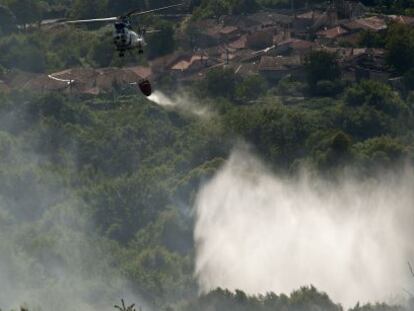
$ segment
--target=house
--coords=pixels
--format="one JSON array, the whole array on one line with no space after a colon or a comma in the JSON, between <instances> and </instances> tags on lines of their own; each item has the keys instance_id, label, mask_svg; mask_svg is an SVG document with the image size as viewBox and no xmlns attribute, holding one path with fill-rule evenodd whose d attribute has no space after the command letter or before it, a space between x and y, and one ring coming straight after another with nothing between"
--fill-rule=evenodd
<instances>
[{"instance_id":1,"label":"house","mask_svg":"<svg viewBox=\"0 0 414 311\"><path fill-rule=\"evenodd\" d=\"M339 20L338 13L333 9L330 8L327 10L317 18L315 20L311 26L309 30L309 32L314 33L322 29L328 29L336 26L339 24Z\"/></svg>"},{"instance_id":2,"label":"house","mask_svg":"<svg viewBox=\"0 0 414 311\"><path fill-rule=\"evenodd\" d=\"M257 50L264 49L273 45L273 32L270 30L264 30L260 31L257 31L247 35L246 40L246 46L251 49L253 50Z\"/></svg>"},{"instance_id":3,"label":"house","mask_svg":"<svg viewBox=\"0 0 414 311\"><path fill-rule=\"evenodd\" d=\"M70 69L48 75L38 75L32 78L24 84L21 88L41 93L45 92L56 91L70 93L93 95L97 95L103 93L109 93L116 89L122 90L130 87L132 83L136 83L141 80L142 76L138 75L136 71L125 68L110 68L93 69L89 68L78 68Z\"/></svg>"},{"instance_id":4,"label":"house","mask_svg":"<svg viewBox=\"0 0 414 311\"><path fill-rule=\"evenodd\" d=\"M6 85L7 85L12 89L18 89L25 85L28 82L33 79L37 77L37 75L33 73L25 72L18 70L12 70L6 73L2 78L2 79Z\"/></svg>"},{"instance_id":5,"label":"house","mask_svg":"<svg viewBox=\"0 0 414 311\"><path fill-rule=\"evenodd\" d=\"M37 92L41 93L55 91L64 91L68 88L68 84L51 79L46 75L40 75L32 79L20 87L20 88L25 90L29 90L33 92Z\"/></svg>"},{"instance_id":6,"label":"house","mask_svg":"<svg viewBox=\"0 0 414 311\"><path fill-rule=\"evenodd\" d=\"M208 25L209 22L204 21L200 21L193 25L189 27L196 27L191 32L193 37L190 40L192 46L201 48L205 48L217 45L223 42L228 42L236 39L240 37L244 33L241 29L236 26L226 25L214 23L213 25Z\"/></svg>"},{"instance_id":7,"label":"house","mask_svg":"<svg viewBox=\"0 0 414 311\"><path fill-rule=\"evenodd\" d=\"M381 49L364 49L364 51L359 51L358 53L354 53L348 57L343 59L340 64L343 74L345 80L355 81L359 81L364 79L368 79L375 80L382 82L387 83L394 73L391 69L387 67L385 59L385 50Z\"/></svg>"},{"instance_id":8,"label":"house","mask_svg":"<svg viewBox=\"0 0 414 311\"><path fill-rule=\"evenodd\" d=\"M225 26L232 26L236 27L242 31L242 32L246 32L254 27L260 26L260 22L249 19L248 16L242 15L225 15L219 18L219 24L221 24Z\"/></svg>"},{"instance_id":9,"label":"house","mask_svg":"<svg viewBox=\"0 0 414 311\"><path fill-rule=\"evenodd\" d=\"M250 63L246 63L236 64L236 66L233 66L234 70L235 73L244 77L258 74L258 66L259 66L258 62L254 62Z\"/></svg>"},{"instance_id":10,"label":"house","mask_svg":"<svg viewBox=\"0 0 414 311\"><path fill-rule=\"evenodd\" d=\"M100 91L98 92L108 93L115 89L120 90L118 89L123 89L128 88L131 84L136 83L143 78L139 75L138 75L136 71L127 69L115 68L104 68L100 69L97 69L97 75L95 79L94 86L92 86Z\"/></svg>"},{"instance_id":11,"label":"house","mask_svg":"<svg viewBox=\"0 0 414 311\"><path fill-rule=\"evenodd\" d=\"M410 16L398 15L388 15L390 16L386 16L386 17L389 21L398 23L403 24L409 26L414 26L414 17Z\"/></svg>"},{"instance_id":12,"label":"house","mask_svg":"<svg viewBox=\"0 0 414 311\"><path fill-rule=\"evenodd\" d=\"M266 50L256 51L246 49L244 50L239 51L235 54L235 58L234 58L232 63L244 64L255 63L257 64L260 60L261 56L266 55L267 55Z\"/></svg>"},{"instance_id":13,"label":"house","mask_svg":"<svg viewBox=\"0 0 414 311\"><path fill-rule=\"evenodd\" d=\"M341 37L347 34L349 34L349 31L343 27L339 25L325 30L319 31L316 33L317 41L322 44L328 45L332 45Z\"/></svg>"},{"instance_id":14,"label":"house","mask_svg":"<svg viewBox=\"0 0 414 311\"><path fill-rule=\"evenodd\" d=\"M146 79L150 77L153 73L151 67L137 66L133 66L135 67L126 67L126 69L131 71L135 73L135 74L143 79Z\"/></svg>"},{"instance_id":15,"label":"house","mask_svg":"<svg viewBox=\"0 0 414 311\"><path fill-rule=\"evenodd\" d=\"M237 54L238 54L242 51L246 50L246 47L243 47L243 37L240 41L238 40L234 41L227 45L220 45L199 51L199 54L203 53L202 54L208 57L207 66L208 67L217 63L226 63L235 58Z\"/></svg>"},{"instance_id":16,"label":"house","mask_svg":"<svg viewBox=\"0 0 414 311\"><path fill-rule=\"evenodd\" d=\"M291 39L291 32L287 31L283 30L285 31L279 32L273 35L273 44L276 45L280 44L280 43L285 41Z\"/></svg>"},{"instance_id":17,"label":"house","mask_svg":"<svg viewBox=\"0 0 414 311\"><path fill-rule=\"evenodd\" d=\"M387 19L379 16L373 16L371 17L358 19L349 21L345 21L341 23L341 27L347 30L347 32L336 38L337 42L335 43L342 45L348 45L353 46L357 45L360 39L360 33L364 31L374 32L377 33L381 33L385 31L388 27L387 23Z\"/></svg>"},{"instance_id":18,"label":"house","mask_svg":"<svg viewBox=\"0 0 414 311\"><path fill-rule=\"evenodd\" d=\"M298 37L306 39L309 35L309 31L316 21L320 19L324 16L324 12L317 10L312 10L301 14L295 15L294 22L293 20L292 30L296 37Z\"/></svg>"},{"instance_id":19,"label":"house","mask_svg":"<svg viewBox=\"0 0 414 311\"><path fill-rule=\"evenodd\" d=\"M179 61L179 60L184 58L189 57L189 53L179 52L175 52L175 53L160 57L155 59L150 62L150 66L152 69L153 74L156 76L162 75L165 71L165 70L169 68Z\"/></svg>"},{"instance_id":20,"label":"house","mask_svg":"<svg viewBox=\"0 0 414 311\"><path fill-rule=\"evenodd\" d=\"M190 58L186 59L182 59L180 60L171 67L170 69L174 71L181 71L181 72L189 70L192 67L197 67L197 65L199 65L203 63L204 59L203 55L192 55Z\"/></svg>"},{"instance_id":21,"label":"house","mask_svg":"<svg viewBox=\"0 0 414 311\"><path fill-rule=\"evenodd\" d=\"M317 43L310 41L294 38L290 38L290 39L283 41L278 44L276 48L276 52L281 55L296 55L303 56L307 54L313 50L317 45Z\"/></svg>"},{"instance_id":22,"label":"house","mask_svg":"<svg viewBox=\"0 0 414 311\"><path fill-rule=\"evenodd\" d=\"M278 12L271 12L265 11L267 12L259 12L248 16L248 19L255 23L255 30L263 29L262 30L271 28L282 29L291 29L293 24L294 17L289 15L277 13Z\"/></svg>"},{"instance_id":23,"label":"house","mask_svg":"<svg viewBox=\"0 0 414 311\"><path fill-rule=\"evenodd\" d=\"M324 47L323 50L335 54L338 58L339 63L343 63L350 62L356 59L360 56L367 53L367 48L338 47L340 48L333 47L335 48L329 47Z\"/></svg>"},{"instance_id":24,"label":"house","mask_svg":"<svg viewBox=\"0 0 414 311\"><path fill-rule=\"evenodd\" d=\"M247 35L244 35L229 43L228 46L230 49L237 50L245 49L247 45Z\"/></svg>"},{"instance_id":25,"label":"house","mask_svg":"<svg viewBox=\"0 0 414 311\"><path fill-rule=\"evenodd\" d=\"M98 74L95 69L87 68L73 68L51 74L52 75L39 75L35 77L23 85L21 88L36 92L41 92L39 93L54 91L63 91L79 93L83 93L86 89L91 88L96 86L95 84L96 78ZM70 81L74 81L71 84Z\"/></svg>"},{"instance_id":26,"label":"house","mask_svg":"<svg viewBox=\"0 0 414 311\"><path fill-rule=\"evenodd\" d=\"M169 68L169 72L178 78L185 78L196 74L204 69L212 66L218 63L220 61L216 60L210 59L210 57L201 53L199 54L194 54L184 58L180 59Z\"/></svg>"},{"instance_id":27,"label":"house","mask_svg":"<svg viewBox=\"0 0 414 311\"><path fill-rule=\"evenodd\" d=\"M364 31L381 32L387 29L387 23L386 19L379 16L371 16L373 17L362 18L349 21L343 23L340 25L349 31L349 32L354 33L362 31Z\"/></svg>"},{"instance_id":28,"label":"house","mask_svg":"<svg viewBox=\"0 0 414 311\"><path fill-rule=\"evenodd\" d=\"M259 63L258 68L259 73L269 80L274 81L278 81L288 75L301 79L304 77L304 67L302 64L301 58L297 56L287 56L289 57L278 56L274 57L270 56L262 56Z\"/></svg>"},{"instance_id":29,"label":"house","mask_svg":"<svg viewBox=\"0 0 414 311\"><path fill-rule=\"evenodd\" d=\"M224 25L219 29L220 39L226 41L233 40L239 37L240 37L240 32L238 27L234 26L224 26Z\"/></svg>"}]
</instances>

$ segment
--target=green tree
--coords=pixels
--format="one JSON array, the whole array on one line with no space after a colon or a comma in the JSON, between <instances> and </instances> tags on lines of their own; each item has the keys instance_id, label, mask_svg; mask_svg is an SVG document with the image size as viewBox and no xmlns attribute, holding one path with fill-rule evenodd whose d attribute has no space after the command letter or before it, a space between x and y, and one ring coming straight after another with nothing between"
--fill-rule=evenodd
<instances>
[{"instance_id":1,"label":"green tree","mask_svg":"<svg viewBox=\"0 0 414 311\"><path fill-rule=\"evenodd\" d=\"M75 0L71 8L70 15L72 18L81 19L88 19L92 18L105 17L107 6L107 0L92 0L88 1L82 0Z\"/></svg>"},{"instance_id":2,"label":"green tree","mask_svg":"<svg viewBox=\"0 0 414 311\"><path fill-rule=\"evenodd\" d=\"M232 0L230 1L231 7L231 12L234 14L241 14L252 13L258 10L259 9L259 5L256 0Z\"/></svg>"},{"instance_id":3,"label":"green tree","mask_svg":"<svg viewBox=\"0 0 414 311\"><path fill-rule=\"evenodd\" d=\"M108 67L111 63L113 59L115 50L114 49L112 45L112 41L111 36L107 36L106 38L100 39L95 40L90 52L89 57L97 66L102 67Z\"/></svg>"},{"instance_id":4,"label":"green tree","mask_svg":"<svg viewBox=\"0 0 414 311\"><path fill-rule=\"evenodd\" d=\"M386 45L387 53L386 57L388 64L394 68L400 73L404 73L409 70L414 66L414 32L411 27L402 24L396 23L391 25L388 31L386 39Z\"/></svg>"},{"instance_id":5,"label":"green tree","mask_svg":"<svg viewBox=\"0 0 414 311\"><path fill-rule=\"evenodd\" d=\"M362 142L355 145L356 154L357 154L362 165L373 168L378 165L383 166L387 166L395 164L405 159L407 155L407 148L397 139L392 138L387 136L382 136L366 140Z\"/></svg>"},{"instance_id":6,"label":"green tree","mask_svg":"<svg viewBox=\"0 0 414 311\"><path fill-rule=\"evenodd\" d=\"M341 72L335 55L328 52L322 51L317 51L309 54L305 61L305 67L308 85L312 94L318 94L318 82L323 81L329 81L333 82L338 80L341 76Z\"/></svg>"},{"instance_id":7,"label":"green tree","mask_svg":"<svg viewBox=\"0 0 414 311\"><path fill-rule=\"evenodd\" d=\"M24 71L41 73L45 71L46 67L46 56L40 48L35 45L29 44L20 44L11 47L7 56L3 64L7 68L17 68ZM1 63L1 57L0 60Z\"/></svg>"},{"instance_id":8,"label":"green tree","mask_svg":"<svg viewBox=\"0 0 414 311\"><path fill-rule=\"evenodd\" d=\"M404 77L404 81L405 87L409 90L414 90L414 68L411 68L411 69L405 72Z\"/></svg>"},{"instance_id":9,"label":"green tree","mask_svg":"<svg viewBox=\"0 0 414 311\"><path fill-rule=\"evenodd\" d=\"M195 18L217 18L223 15L225 15L229 13L230 7L229 1L223 0L202 0L201 5L194 11L193 16Z\"/></svg>"},{"instance_id":10,"label":"green tree","mask_svg":"<svg viewBox=\"0 0 414 311\"><path fill-rule=\"evenodd\" d=\"M373 48L384 48L385 44L385 36L381 34L375 32L369 31L364 31L360 33L358 40L358 45L362 47Z\"/></svg>"},{"instance_id":11,"label":"green tree","mask_svg":"<svg viewBox=\"0 0 414 311\"><path fill-rule=\"evenodd\" d=\"M154 27L160 32L155 33L148 37L148 57L153 58L165 55L170 53L174 51L176 44L174 36L174 29L172 24L166 21L159 21L154 24Z\"/></svg>"},{"instance_id":12,"label":"green tree","mask_svg":"<svg viewBox=\"0 0 414 311\"><path fill-rule=\"evenodd\" d=\"M194 12L194 18L217 18L223 15L232 14L240 14L253 13L260 7L256 0L202 0L198 8Z\"/></svg>"},{"instance_id":13,"label":"green tree","mask_svg":"<svg viewBox=\"0 0 414 311\"><path fill-rule=\"evenodd\" d=\"M389 305L384 303L368 304L360 305L362 304L358 303L352 308L348 310L351 311L404 311L404 308L401 306L393 305Z\"/></svg>"},{"instance_id":14,"label":"green tree","mask_svg":"<svg viewBox=\"0 0 414 311\"><path fill-rule=\"evenodd\" d=\"M26 29L27 24L33 23L39 21L41 14L40 10L39 1L35 0L9 0L7 3L9 7L13 12L17 19L17 23L21 25Z\"/></svg>"},{"instance_id":15,"label":"green tree","mask_svg":"<svg viewBox=\"0 0 414 311\"><path fill-rule=\"evenodd\" d=\"M207 73L205 80L205 85L201 86L206 90L208 95L214 97L226 97L231 98L234 96L236 84L236 76L233 69L220 68L214 68Z\"/></svg>"},{"instance_id":16,"label":"green tree","mask_svg":"<svg viewBox=\"0 0 414 311\"><path fill-rule=\"evenodd\" d=\"M112 16L124 14L135 9L140 9L144 10L145 8L145 3L144 1L134 0L108 0L107 8L109 13L110 11L110 15L114 15Z\"/></svg>"},{"instance_id":17,"label":"green tree","mask_svg":"<svg viewBox=\"0 0 414 311\"><path fill-rule=\"evenodd\" d=\"M405 105L401 101L399 97L394 92L391 87L385 84L376 81L370 80L365 80L360 83L349 88L347 90L345 94L345 100L348 105L353 106L357 106L368 105L376 109L392 115L397 115L401 112L405 110Z\"/></svg>"},{"instance_id":18,"label":"green tree","mask_svg":"<svg viewBox=\"0 0 414 311\"><path fill-rule=\"evenodd\" d=\"M237 99L243 102L249 101L257 98L264 94L267 88L267 83L265 79L258 75L249 76L242 81L242 82L237 84L235 91L235 95Z\"/></svg>"},{"instance_id":19,"label":"green tree","mask_svg":"<svg viewBox=\"0 0 414 311\"><path fill-rule=\"evenodd\" d=\"M9 34L14 31L17 30L16 23L16 18L9 8L3 5L0 5L0 33L7 34Z\"/></svg>"}]
</instances>

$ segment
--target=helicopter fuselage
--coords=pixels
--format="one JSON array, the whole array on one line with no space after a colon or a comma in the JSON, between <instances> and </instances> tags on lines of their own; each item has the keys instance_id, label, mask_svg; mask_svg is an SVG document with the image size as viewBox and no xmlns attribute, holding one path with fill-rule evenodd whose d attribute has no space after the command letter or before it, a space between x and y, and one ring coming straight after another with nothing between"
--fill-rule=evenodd
<instances>
[{"instance_id":1,"label":"helicopter fuselage","mask_svg":"<svg viewBox=\"0 0 414 311\"><path fill-rule=\"evenodd\" d=\"M137 48L140 54L143 54L143 49L146 45L145 39L144 37L146 33L145 28L138 28L138 31L133 31L130 18L133 16L140 16L176 7L184 5L182 3L163 7L145 11L142 12L140 9L136 9L129 12L123 15L119 16L110 17L102 18L84 19L78 20L64 21L63 23L68 24L82 24L86 23L109 22L114 22L113 38L113 42L118 50L121 57L124 56L125 51Z\"/></svg>"},{"instance_id":2,"label":"helicopter fuselage","mask_svg":"<svg viewBox=\"0 0 414 311\"><path fill-rule=\"evenodd\" d=\"M134 49L138 49L139 54L143 53L143 49L146 45L144 35L144 31L139 30L138 32L133 31L131 26L129 22L124 22L116 22L114 26L113 41L118 51L120 56L124 55L125 51Z\"/></svg>"}]
</instances>

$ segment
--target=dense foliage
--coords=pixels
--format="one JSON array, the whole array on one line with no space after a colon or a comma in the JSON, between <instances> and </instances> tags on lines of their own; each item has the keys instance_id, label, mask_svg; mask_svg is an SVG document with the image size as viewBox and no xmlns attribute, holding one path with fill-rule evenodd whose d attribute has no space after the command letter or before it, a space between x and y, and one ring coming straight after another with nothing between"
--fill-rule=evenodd
<instances>
[{"instance_id":1,"label":"dense foliage","mask_svg":"<svg viewBox=\"0 0 414 311\"><path fill-rule=\"evenodd\" d=\"M216 114L209 119L188 117L156 107L139 96L104 97L91 100L53 94L41 96L19 93L0 97L0 111L2 118L0 136L1 174L0 195L6 204L2 220L9 225L26 223L26 230L40 230L36 241L26 236L22 251L42 264L41 250L46 246L38 243L39 239L47 239L48 233L42 233L39 226L63 207L79 206L83 220L97 224L97 240L103 249L117 249L113 261L117 273L131 282L147 301L159 306L186 301L195 295L197 290L192 275L193 250L191 206L200 182L207 179L219 168L239 137L254 145L260 155L277 170L294 172L302 163L330 174L351 164L360 168L361 173L370 174L378 167L391 167L400 161L414 159L412 106L387 86L376 82L366 81L348 88L337 98L313 98L286 105L283 97L276 98L271 93L277 91L278 85L251 103L238 95L250 93L236 89L231 97L219 98L214 85L203 96L211 99L204 100ZM290 297L280 296L249 298L240 292L235 294L219 291L185 305L186 310L206 308L211 303L217 311L234 304L247 309L246 303L252 304L253 309L261 310L275 304L294 304L293 310L297 310L294 297L303 295L321 310L337 310L336 306L314 289L303 289ZM71 232L79 226L76 222L64 225L60 230ZM64 254L55 253L54 256L65 262ZM248 88L251 77L240 83ZM283 85L300 83L295 81L281 81ZM230 71L222 79L232 80Z\"/></svg>"}]
</instances>

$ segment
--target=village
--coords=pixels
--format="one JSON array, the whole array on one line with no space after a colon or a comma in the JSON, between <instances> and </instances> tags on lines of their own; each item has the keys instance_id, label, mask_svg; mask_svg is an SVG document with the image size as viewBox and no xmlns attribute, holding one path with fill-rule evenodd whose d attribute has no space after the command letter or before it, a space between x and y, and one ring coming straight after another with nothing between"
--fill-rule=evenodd
<instances>
[{"instance_id":1,"label":"village","mask_svg":"<svg viewBox=\"0 0 414 311\"><path fill-rule=\"evenodd\" d=\"M263 11L249 15L227 16L188 22L184 31L178 32L179 49L173 53L150 61L148 66L129 66L121 68L85 69L70 69L48 75L31 75L14 74L0 84L0 89L4 90L17 87L42 92L57 90L94 95L111 92L113 85L126 87L135 85L138 80L148 78L155 80L163 76L171 76L176 82L187 83L202 79L211 68L224 67L233 69L236 74L245 76L252 75L260 75L269 81L277 83L280 79L288 76L301 81L305 76L304 63L309 52L323 50L336 54L342 73L342 79L350 83L364 79L371 79L396 85L400 78L392 69L386 65L384 49L370 48L358 45L362 33L382 34L386 31L390 23L395 22L410 26L414 26L414 17L393 15L380 15L372 12L358 1L350 0L334 0L330 4L294 9Z\"/></svg>"},{"instance_id":2,"label":"village","mask_svg":"<svg viewBox=\"0 0 414 311\"><path fill-rule=\"evenodd\" d=\"M414 18L406 16L386 15L379 15L371 13L366 7L357 1L335 0L330 6L293 10L260 12L255 14L243 16L224 16L216 20L212 19L195 22L191 29L188 39L193 48L193 52L183 53L167 57L162 64L154 63L153 69L164 68L180 80L190 80L202 77L209 68L220 66L227 66L234 69L236 73L244 75L259 74L271 81L278 81L284 77L289 76L299 79L304 79L304 63L307 55L312 51L324 50L336 54L342 73L343 79L351 82L363 79L371 79L387 82L396 77L392 69L387 67L385 60L385 50L358 46L359 38L363 32L367 32L380 34L386 31L389 24L393 22L403 23L409 26L414 26Z\"/></svg>"}]
</instances>

